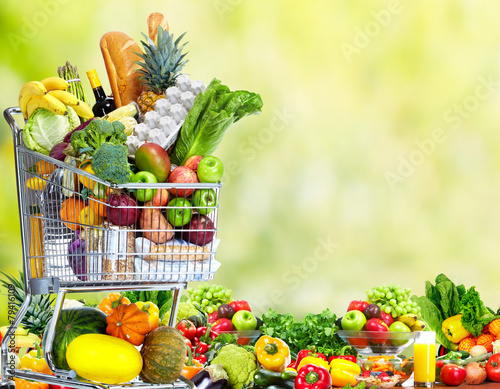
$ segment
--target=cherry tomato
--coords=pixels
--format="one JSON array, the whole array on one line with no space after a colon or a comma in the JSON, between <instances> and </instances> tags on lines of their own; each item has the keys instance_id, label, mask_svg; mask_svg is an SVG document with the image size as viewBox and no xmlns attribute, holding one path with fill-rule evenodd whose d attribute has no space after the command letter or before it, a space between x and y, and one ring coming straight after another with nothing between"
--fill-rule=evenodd
<instances>
[{"instance_id":1,"label":"cherry tomato","mask_svg":"<svg viewBox=\"0 0 500 389\"><path fill-rule=\"evenodd\" d=\"M209 345L203 342L199 342L196 346L195 349L195 353L200 354L204 354L208 351L209 347Z\"/></svg>"},{"instance_id":2,"label":"cherry tomato","mask_svg":"<svg viewBox=\"0 0 500 389\"><path fill-rule=\"evenodd\" d=\"M191 321L184 319L177 324L176 328L183 334L185 338L189 339L193 339L197 334L197 330L194 324Z\"/></svg>"},{"instance_id":3,"label":"cherry tomato","mask_svg":"<svg viewBox=\"0 0 500 389\"><path fill-rule=\"evenodd\" d=\"M194 359L198 361L203 364L205 364L207 361L207 357L203 354L196 356L192 359Z\"/></svg>"},{"instance_id":4,"label":"cherry tomato","mask_svg":"<svg viewBox=\"0 0 500 389\"><path fill-rule=\"evenodd\" d=\"M441 380L445 385L450 386L457 386L461 385L464 381L466 377L466 372L465 368L458 366L454 364L449 364L444 366L441 370L440 376Z\"/></svg>"},{"instance_id":5,"label":"cherry tomato","mask_svg":"<svg viewBox=\"0 0 500 389\"><path fill-rule=\"evenodd\" d=\"M487 377L491 380L496 382L500 382L500 353L497 353L490 357L486 365L486 367Z\"/></svg>"},{"instance_id":6,"label":"cherry tomato","mask_svg":"<svg viewBox=\"0 0 500 389\"><path fill-rule=\"evenodd\" d=\"M185 341L186 346L192 349L193 347L193 345L190 339L184 338L184 343Z\"/></svg>"}]
</instances>

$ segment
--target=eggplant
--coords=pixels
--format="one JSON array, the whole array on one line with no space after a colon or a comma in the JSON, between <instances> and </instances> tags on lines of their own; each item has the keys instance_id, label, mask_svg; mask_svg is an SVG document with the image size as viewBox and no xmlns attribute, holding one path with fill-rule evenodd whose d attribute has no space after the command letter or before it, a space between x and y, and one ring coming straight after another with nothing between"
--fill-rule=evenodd
<instances>
[{"instance_id":1,"label":"eggplant","mask_svg":"<svg viewBox=\"0 0 500 389\"><path fill-rule=\"evenodd\" d=\"M229 378L226 372L220 363L215 365L211 365L205 368L196 374L191 380L195 386L199 389L222 389L227 383Z\"/></svg>"},{"instance_id":2,"label":"eggplant","mask_svg":"<svg viewBox=\"0 0 500 389\"><path fill-rule=\"evenodd\" d=\"M77 278L83 281L87 281L87 277L83 274L87 273L86 265L85 248L85 241L80 238L80 232L78 229L75 233L73 240L69 243L68 250L68 256L69 264Z\"/></svg>"}]
</instances>

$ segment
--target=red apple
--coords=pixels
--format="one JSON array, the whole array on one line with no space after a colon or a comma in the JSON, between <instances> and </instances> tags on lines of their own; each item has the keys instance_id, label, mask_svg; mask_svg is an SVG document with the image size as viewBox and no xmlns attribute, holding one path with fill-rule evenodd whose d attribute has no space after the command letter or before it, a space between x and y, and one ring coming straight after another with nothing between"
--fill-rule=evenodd
<instances>
[{"instance_id":1,"label":"red apple","mask_svg":"<svg viewBox=\"0 0 500 389\"><path fill-rule=\"evenodd\" d=\"M190 184L199 182L197 176L195 172L189 168L185 166L179 166L174 169L170 174L168 181L170 183L185 183ZM191 195L194 189L183 189L173 188L169 190L171 194L178 197L185 197Z\"/></svg>"},{"instance_id":2,"label":"red apple","mask_svg":"<svg viewBox=\"0 0 500 389\"><path fill-rule=\"evenodd\" d=\"M379 319L385 323L389 328L394 321L394 320L391 314L390 314L385 313L387 312L381 311L379 316L378 319Z\"/></svg>"},{"instance_id":3,"label":"red apple","mask_svg":"<svg viewBox=\"0 0 500 389\"><path fill-rule=\"evenodd\" d=\"M139 171L147 171L155 175L159 183L160 182L165 182L169 176L171 167L170 159L166 151L159 145L151 142L147 142L140 146L135 155L135 164Z\"/></svg>"},{"instance_id":4,"label":"red apple","mask_svg":"<svg viewBox=\"0 0 500 389\"><path fill-rule=\"evenodd\" d=\"M212 241L215 233L214 228L214 224L211 219L203 215L198 214L193 217L187 227L188 231L182 232L181 238L191 243L201 246L205 246Z\"/></svg>"},{"instance_id":5,"label":"red apple","mask_svg":"<svg viewBox=\"0 0 500 389\"><path fill-rule=\"evenodd\" d=\"M377 332L370 336L370 341L375 344L382 344L386 342L387 338L384 333L389 331L388 326L381 320L377 318L372 318L367 321L365 327L365 331Z\"/></svg>"},{"instance_id":6,"label":"red apple","mask_svg":"<svg viewBox=\"0 0 500 389\"><path fill-rule=\"evenodd\" d=\"M363 312L364 309L369 305L368 302L360 300L354 300L353 302L352 300L347 309L347 313L348 312L352 310L357 310Z\"/></svg>"},{"instance_id":7,"label":"red apple","mask_svg":"<svg viewBox=\"0 0 500 389\"><path fill-rule=\"evenodd\" d=\"M183 165L189 168L195 172L197 171L198 166L199 162L203 159L203 156L200 156L196 155L189 158L188 159Z\"/></svg>"}]
</instances>

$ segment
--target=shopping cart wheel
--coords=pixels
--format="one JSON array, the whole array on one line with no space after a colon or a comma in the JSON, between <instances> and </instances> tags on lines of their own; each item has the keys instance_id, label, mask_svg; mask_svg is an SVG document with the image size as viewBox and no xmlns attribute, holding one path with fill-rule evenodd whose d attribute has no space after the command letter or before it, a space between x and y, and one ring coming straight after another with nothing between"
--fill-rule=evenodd
<instances>
[{"instance_id":1,"label":"shopping cart wheel","mask_svg":"<svg viewBox=\"0 0 500 389\"><path fill-rule=\"evenodd\" d=\"M15 382L13 381L9 381L5 382L0 382L0 389L15 389Z\"/></svg>"}]
</instances>

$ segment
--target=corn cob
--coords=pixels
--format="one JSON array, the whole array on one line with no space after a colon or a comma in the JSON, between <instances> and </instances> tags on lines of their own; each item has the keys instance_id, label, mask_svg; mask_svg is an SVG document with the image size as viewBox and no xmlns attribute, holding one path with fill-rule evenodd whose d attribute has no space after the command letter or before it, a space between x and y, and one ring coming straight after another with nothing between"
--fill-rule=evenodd
<instances>
[{"instance_id":1,"label":"corn cob","mask_svg":"<svg viewBox=\"0 0 500 389\"><path fill-rule=\"evenodd\" d=\"M133 117L137 115L138 111L138 107L136 103L131 103L129 104L116 109L108 114L104 116L104 119L110 122L117 121L126 117Z\"/></svg>"},{"instance_id":2,"label":"corn cob","mask_svg":"<svg viewBox=\"0 0 500 389\"><path fill-rule=\"evenodd\" d=\"M125 117L119 120L125 127L125 129L124 131L128 137L129 136L132 135L133 132L136 125L138 124L136 120L132 117Z\"/></svg>"}]
</instances>

